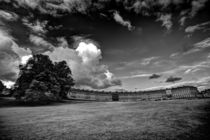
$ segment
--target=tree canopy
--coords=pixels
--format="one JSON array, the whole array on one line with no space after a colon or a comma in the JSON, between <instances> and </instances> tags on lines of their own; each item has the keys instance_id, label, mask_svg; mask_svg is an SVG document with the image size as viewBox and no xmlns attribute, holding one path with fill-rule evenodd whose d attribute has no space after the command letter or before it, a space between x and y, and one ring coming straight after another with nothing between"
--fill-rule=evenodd
<instances>
[{"instance_id":1,"label":"tree canopy","mask_svg":"<svg viewBox=\"0 0 210 140\"><path fill-rule=\"evenodd\" d=\"M18 79L16 81L14 88L14 96L18 99L22 99L25 101L32 102L36 102L49 100L52 101L59 100L66 97L67 93L71 88L74 84L74 80L73 80L71 71L66 62L64 61L54 63L50 60L48 56L40 54L36 55L33 55L33 57L29 59L29 61L24 65L20 65L20 71Z\"/></svg>"}]
</instances>

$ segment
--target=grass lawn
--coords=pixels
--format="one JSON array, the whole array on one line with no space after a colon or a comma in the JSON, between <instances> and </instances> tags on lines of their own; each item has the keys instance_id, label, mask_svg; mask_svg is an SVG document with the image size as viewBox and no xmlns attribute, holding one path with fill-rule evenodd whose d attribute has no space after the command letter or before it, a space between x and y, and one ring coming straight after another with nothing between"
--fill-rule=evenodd
<instances>
[{"instance_id":1,"label":"grass lawn","mask_svg":"<svg viewBox=\"0 0 210 140\"><path fill-rule=\"evenodd\" d=\"M115 140L122 139L120 140L151 139L177 139L183 140L187 139L192 140L192 139L199 140L210 139L210 99L198 99L196 100L184 100L162 101L152 101L130 102L108 102L74 103L62 104L46 106L27 107L21 106L4 106L0 107L0 139L12 139L17 140L22 139L26 140L31 139L46 139L53 140L51 139L60 140L64 139L75 140L91 140L97 139L104 140L111 139Z\"/></svg>"}]
</instances>

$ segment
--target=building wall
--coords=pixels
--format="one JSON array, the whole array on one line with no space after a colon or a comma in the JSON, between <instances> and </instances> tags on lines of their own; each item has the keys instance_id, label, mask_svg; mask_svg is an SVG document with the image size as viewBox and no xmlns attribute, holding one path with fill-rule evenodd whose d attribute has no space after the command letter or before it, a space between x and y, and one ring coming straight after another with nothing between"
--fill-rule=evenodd
<instances>
[{"instance_id":1,"label":"building wall","mask_svg":"<svg viewBox=\"0 0 210 140\"><path fill-rule=\"evenodd\" d=\"M198 94L199 93L196 87L188 86L182 86L184 87L180 87L168 89L148 91L144 91L128 92L111 92L87 90L73 89L69 92L68 97L71 99L91 100L94 101L112 101L113 99L113 95L114 93L116 98L116 94L117 94L119 101L128 101L147 100L158 100L171 98L174 99L190 98L194 98L199 97Z\"/></svg>"},{"instance_id":2,"label":"building wall","mask_svg":"<svg viewBox=\"0 0 210 140\"><path fill-rule=\"evenodd\" d=\"M196 87L187 86L185 87L180 87L171 89L172 94L172 98L180 99L183 98L193 98L197 97L198 93L199 93Z\"/></svg>"},{"instance_id":3,"label":"building wall","mask_svg":"<svg viewBox=\"0 0 210 140\"><path fill-rule=\"evenodd\" d=\"M112 101L112 94L104 92L89 91L81 90L77 90L73 89L73 90L69 92L68 97L71 99L76 99L85 100L100 101Z\"/></svg>"}]
</instances>

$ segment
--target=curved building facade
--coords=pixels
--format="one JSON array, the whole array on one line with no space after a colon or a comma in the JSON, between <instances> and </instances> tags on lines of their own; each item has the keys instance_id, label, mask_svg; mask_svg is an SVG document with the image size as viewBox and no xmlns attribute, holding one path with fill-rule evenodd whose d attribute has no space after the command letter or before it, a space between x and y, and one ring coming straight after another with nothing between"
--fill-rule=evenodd
<instances>
[{"instance_id":1,"label":"curved building facade","mask_svg":"<svg viewBox=\"0 0 210 140\"><path fill-rule=\"evenodd\" d=\"M181 86L183 87L178 87L174 88L157 90L141 91L137 91L131 92L127 91L123 92L119 92L103 91L88 90L80 89L73 89L69 92L68 97L70 99L88 100L93 101L128 101L147 100L154 100L173 99L193 98L203 97L199 94L198 88L191 86Z\"/></svg>"}]
</instances>

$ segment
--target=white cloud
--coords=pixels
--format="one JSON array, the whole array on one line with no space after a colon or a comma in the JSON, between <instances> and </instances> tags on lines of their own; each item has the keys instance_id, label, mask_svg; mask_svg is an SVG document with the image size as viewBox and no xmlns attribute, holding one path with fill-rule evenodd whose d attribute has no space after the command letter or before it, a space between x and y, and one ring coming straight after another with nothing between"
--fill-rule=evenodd
<instances>
[{"instance_id":1,"label":"white cloud","mask_svg":"<svg viewBox=\"0 0 210 140\"><path fill-rule=\"evenodd\" d=\"M193 0L191 3L192 9L191 10L191 14L190 12L191 17L194 17L198 12L200 10L205 6L205 3L209 0Z\"/></svg>"},{"instance_id":2,"label":"white cloud","mask_svg":"<svg viewBox=\"0 0 210 140\"><path fill-rule=\"evenodd\" d=\"M186 52L183 53L183 55L191 54L197 52L198 52L210 47L210 38L207 38L199 42L194 44L193 47Z\"/></svg>"},{"instance_id":3,"label":"white cloud","mask_svg":"<svg viewBox=\"0 0 210 140\"><path fill-rule=\"evenodd\" d=\"M187 74L195 72L203 69L210 68L210 61L206 60L204 61L203 61L190 65L181 65L177 67L167 71L159 72L162 74L176 74L180 72L184 72L184 74Z\"/></svg>"},{"instance_id":4,"label":"white cloud","mask_svg":"<svg viewBox=\"0 0 210 140\"><path fill-rule=\"evenodd\" d=\"M15 0L17 1L19 5L23 5L28 6L34 9L39 6L41 0Z\"/></svg>"},{"instance_id":5,"label":"white cloud","mask_svg":"<svg viewBox=\"0 0 210 140\"><path fill-rule=\"evenodd\" d=\"M151 76L151 74L144 73L146 74L139 74L127 76L117 77L120 79L128 79L139 78L143 78Z\"/></svg>"},{"instance_id":6,"label":"white cloud","mask_svg":"<svg viewBox=\"0 0 210 140\"><path fill-rule=\"evenodd\" d=\"M210 38L207 38L203 40L192 45L192 47L188 50L184 52L176 52L171 54L170 57L171 58L176 58L184 55L188 55L194 53L202 51L208 48L210 48Z\"/></svg>"},{"instance_id":7,"label":"white cloud","mask_svg":"<svg viewBox=\"0 0 210 140\"><path fill-rule=\"evenodd\" d=\"M105 74L107 79L110 80L114 77L114 74L112 73L108 70L103 74Z\"/></svg>"},{"instance_id":8,"label":"white cloud","mask_svg":"<svg viewBox=\"0 0 210 140\"><path fill-rule=\"evenodd\" d=\"M18 19L18 15L12 12L8 12L6 11L0 10L0 18L2 18L8 21L14 21Z\"/></svg>"},{"instance_id":9,"label":"white cloud","mask_svg":"<svg viewBox=\"0 0 210 140\"><path fill-rule=\"evenodd\" d=\"M35 33L40 34L44 34L48 31L46 29L45 31L46 24L47 26L47 21L43 21L43 22L38 21L38 20L33 23L28 21L27 19L24 19L22 20L24 25L25 25L29 28Z\"/></svg>"},{"instance_id":10,"label":"white cloud","mask_svg":"<svg viewBox=\"0 0 210 140\"><path fill-rule=\"evenodd\" d=\"M176 58L181 54L178 52L174 52L176 53L172 53L170 56L170 58Z\"/></svg>"},{"instance_id":11,"label":"white cloud","mask_svg":"<svg viewBox=\"0 0 210 140\"><path fill-rule=\"evenodd\" d=\"M194 43L194 47L198 48L199 49L204 49L210 47L210 37L208 38L207 38L203 40L202 41L195 44Z\"/></svg>"},{"instance_id":12,"label":"white cloud","mask_svg":"<svg viewBox=\"0 0 210 140\"><path fill-rule=\"evenodd\" d=\"M113 17L115 21L124 26L128 28L129 31L130 29L130 31L134 29L135 28L131 25L130 21L124 20L121 16L118 11L116 11L113 13Z\"/></svg>"},{"instance_id":13,"label":"white cloud","mask_svg":"<svg viewBox=\"0 0 210 140\"><path fill-rule=\"evenodd\" d=\"M29 39L32 43L36 45L37 47L33 50L33 48L30 48L34 51L39 52L39 53L44 52L49 50L52 51L54 47L53 45L44 39L42 37L31 34L29 37Z\"/></svg>"},{"instance_id":14,"label":"white cloud","mask_svg":"<svg viewBox=\"0 0 210 140\"><path fill-rule=\"evenodd\" d=\"M22 56L21 59L20 63L23 65L25 65L32 56L33 55L25 55L27 56Z\"/></svg>"},{"instance_id":15,"label":"white cloud","mask_svg":"<svg viewBox=\"0 0 210 140\"><path fill-rule=\"evenodd\" d=\"M149 7L145 1L137 1L133 4L132 8L134 8L134 10L137 14L138 13L142 12L144 16L145 15L148 15L148 12L144 11L143 13L143 9L145 9L149 8Z\"/></svg>"},{"instance_id":16,"label":"white cloud","mask_svg":"<svg viewBox=\"0 0 210 140\"><path fill-rule=\"evenodd\" d=\"M45 13L50 14L54 16L59 16L59 11L65 11L70 13L75 12L77 11L82 13L86 13L86 11L91 5L91 1L89 0L15 0L18 4L18 6L29 7L33 9L38 9L41 13Z\"/></svg>"},{"instance_id":17,"label":"white cloud","mask_svg":"<svg viewBox=\"0 0 210 140\"><path fill-rule=\"evenodd\" d=\"M210 21L202 23L201 24L197 24L192 26L188 26L185 30L186 33L194 33L195 31L202 30L206 29L206 26L209 25L210 25Z\"/></svg>"},{"instance_id":18,"label":"white cloud","mask_svg":"<svg viewBox=\"0 0 210 140\"><path fill-rule=\"evenodd\" d=\"M68 64L72 71L73 78L75 79L76 85L76 86L81 87L79 86L86 87L91 87L96 89L100 89L107 88L113 86L117 86L121 85L121 81L116 78L113 73L111 73L106 65L100 64L100 59L102 58L101 51L96 45L89 41L88 42L84 41L79 43L76 49L69 49L71 48L61 46L54 49L54 51L50 52L46 52L43 54L49 55L50 59L56 62L56 61L60 61L65 60Z\"/></svg>"},{"instance_id":19,"label":"white cloud","mask_svg":"<svg viewBox=\"0 0 210 140\"><path fill-rule=\"evenodd\" d=\"M15 83L16 82L8 81L3 81L2 79L2 83L8 88L11 88Z\"/></svg>"},{"instance_id":20,"label":"white cloud","mask_svg":"<svg viewBox=\"0 0 210 140\"><path fill-rule=\"evenodd\" d=\"M158 72L158 74L165 75L163 76L170 75L175 75L179 73L182 74L187 74L194 73L201 70L209 69L210 67L210 61L206 60L207 61L203 61L190 65L182 65L175 67L173 67L173 68L169 70L163 71ZM150 77L151 75L151 73L149 73L143 72L145 73L135 74L127 76L117 77L120 79L126 79L141 78Z\"/></svg>"},{"instance_id":21,"label":"white cloud","mask_svg":"<svg viewBox=\"0 0 210 140\"><path fill-rule=\"evenodd\" d=\"M153 61L158 59L160 57L151 57L147 58L141 59L143 60L139 63L142 65L147 65L151 63Z\"/></svg>"},{"instance_id":22,"label":"white cloud","mask_svg":"<svg viewBox=\"0 0 210 140\"><path fill-rule=\"evenodd\" d=\"M86 64L92 63L96 63L100 62L97 60L101 59L101 50L97 48L94 44L90 43L80 42L77 48L76 49L77 54L78 52L78 56L82 58L83 63L88 63ZM96 61L98 62L95 62Z\"/></svg>"},{"instance_id":23,"label":"white cloud","mask_svg":"<svg viewBox=\"0 0 210 140\"><path fill-rule=\"evenodd\" d=\"M184 26L185 22L187 18L188 17L184 16L180 18L179 22L181 26Z\"/></svg>"},{"instance_id":24,"label":"white cloud","mask_svg":"<svg viewBox=\"0 0 210 140\"><path fill-rule=\"evenodd\" d=\"M172 19L172 15L170 14L165 14L164 16L162 13L156 21L162 21L162 26L166 28L168 30L170 30L173 24L171 20Z\"/></svg>"}]
</instances>

